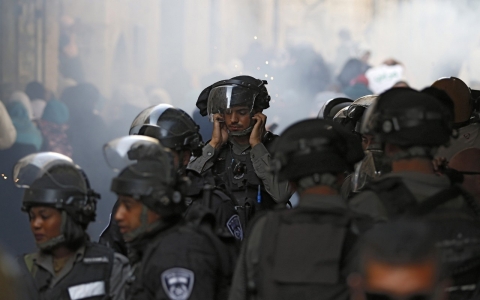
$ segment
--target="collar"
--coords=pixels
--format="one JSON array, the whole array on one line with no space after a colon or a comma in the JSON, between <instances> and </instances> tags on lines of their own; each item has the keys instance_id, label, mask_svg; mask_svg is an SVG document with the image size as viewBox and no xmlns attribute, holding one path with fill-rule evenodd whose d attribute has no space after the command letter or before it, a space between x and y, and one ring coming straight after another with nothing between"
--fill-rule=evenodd
<instances>
[{"instance_id":1,"label":"collar","mask_svg":"<svg viewBox=\"0 0 480 300\"><path fill-rule=\"evenodd\" d=\"M235 138L229 137L229 142L231 143L233 151L236 154L241 154L245 152L246 151L251 148L250 144L244 144L242 145L237 143L234 139Z\"/></svg>"},{"instance_id":2,"label":"collar","mask_svg":"<svg viewBox=\"0 0 480 300\"><path fill-rule=\"evenodd\" d=\"M85 254L86 247L87 246L83 245L78 249L70 256L61 270L57 275L55 272L53 266L53 257L51 254L47 254L42 252L37 252L32 255L32 258L35 264L49 272L52 275L53 279L50 286L53 286L68 274L73 268L74 264L80 262L83 258Z\"/></svg>"}]
</instances>

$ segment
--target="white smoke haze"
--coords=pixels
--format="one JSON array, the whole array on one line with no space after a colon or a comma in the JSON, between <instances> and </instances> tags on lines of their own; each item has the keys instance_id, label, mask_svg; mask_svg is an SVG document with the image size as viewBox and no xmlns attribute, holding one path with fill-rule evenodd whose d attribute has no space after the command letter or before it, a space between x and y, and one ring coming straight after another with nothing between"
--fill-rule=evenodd
<instances>
[{"instance_id":1,"label":"white smoke haze","mask_svg":"<svg viewBox=\"0 0 480 300\"><path fill-rule=\"evenodd\" d=\"M134 116L147 106L166 101L192 114L198 96L205 87L219 80L245 74L266 80L272 100L271 107L264 112L268 117L268 124L278 123L276 134L295 121L317 115L322 102L339 93L334 84L336 76L348 58L359 58L368 50L371 54L369 65L377 66L390 57L405 65L405 79L413 88L423 88L442 76L461 76L469 85L480 81L480 0L50 0L45 0L51 8L58 4L56 15L59 25L62 19L70 39L70 53L78 52L86 80L97 86L105 99L98 107L99 114L105 119L111 138L127 133ZM114 199L106 191L100 209L98 226L92 230L96 233L107 221L105 215ZM70 77L49 80L48 87L59 94L63 88L75 84ZM95 186L109 187L111 177L104 176L106 182L95 182ZM63 27L59 26L50 33L58 36ZM37 79L32 72L23 72L31 77L26 82ZM45 46L59 49L59 45L52 42ZM51 85L52 81L59 82L57 86ZM26 18L26 11L21 20Z\"/></svg>"}]
</instances>

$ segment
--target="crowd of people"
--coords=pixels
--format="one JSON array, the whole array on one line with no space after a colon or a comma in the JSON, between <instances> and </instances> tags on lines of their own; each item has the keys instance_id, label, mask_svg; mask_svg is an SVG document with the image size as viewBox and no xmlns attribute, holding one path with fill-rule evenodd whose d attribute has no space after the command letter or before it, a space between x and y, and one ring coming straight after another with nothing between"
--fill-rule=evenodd
<instances>
[{"instance_id":1,"label":"crowd of people","mask_svg":"<svg viewBox=\"0 0 480 300\"><path fill-rule=\"evenodd\" d=\"M268 108L275 105L266 80L243 75L206 84L196 103L199 118L210 122L209 139L203 139L198 122L182 109L166 103L156 103L138 112L127 106L120 118L132 125L124 133L113 121L111 131L97 111L101 96L94 84L82 83L66 88L58 99L39 82L32 82L0 104L0 183L4 229L1 241L7 249L24 253L36 246L37 250L20 256L17 263L1 256L0 286L9 299L353 299L480 299L480 92L469 88L460 78L441 78L422 90L411 89L402 79L402 64L388 60L378 69L370 68L364 59L348 60L337 79L344 93L327 101L315 100L311 107L320 106L314 116L297 121L277 135L268 130L274 127L268 120ZM99 237L88 234L98 218L104 221L96 225L104 229ZM116 198L107 198L112 191Z\"/></svg>"}]
</instances>

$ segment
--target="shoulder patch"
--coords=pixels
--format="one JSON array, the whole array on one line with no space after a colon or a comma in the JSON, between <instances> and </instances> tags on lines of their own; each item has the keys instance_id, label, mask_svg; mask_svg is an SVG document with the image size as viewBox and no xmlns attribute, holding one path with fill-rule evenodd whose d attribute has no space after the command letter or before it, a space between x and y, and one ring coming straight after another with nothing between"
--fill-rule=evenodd
<instances>
[{"instance_id":1,"label":"shoulder patch","mask_svg":"<svg viewBox=\"0 0 480 300\"><path fill-rule=\"evenodd\" d=\"M240 219L238 215L234 215L227 221L226 225L231 234L237 239L239 240L243 240L243 230L241 224Z\"/></svg>"},{"instance_id":2,"label":"shoulder patch","mask_svg":"<svg viewBox=\"0 0 480 300\"><path fill-rule=\"evenodd\" d=\"M163 288L167 296L172 300L184 300L188 299L193 289L194 281L194 273L188 269L182 268L172 268L165 271L161 274L161 279Z\"/></svg>"}]
</instances>

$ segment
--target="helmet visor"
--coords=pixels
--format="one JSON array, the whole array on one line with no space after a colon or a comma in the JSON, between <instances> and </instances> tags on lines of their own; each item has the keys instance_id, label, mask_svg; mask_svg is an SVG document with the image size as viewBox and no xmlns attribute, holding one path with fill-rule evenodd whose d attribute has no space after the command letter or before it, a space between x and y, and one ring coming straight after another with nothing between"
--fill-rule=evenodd
<instances>
[{"instance_id":1,"label":"helmet visor","mask_svg":"<svg viewBox=\"0 0 480 300\"><path fill-rule=\"evenodd\" d=\"M133 135L115 139L104 145L103 149L104 155L108 165L116 172L118 172L130 165L135 163L140 159L146 159L150 156L154 156L160 153L159 150L162 148L158 140L150 137L137 135Z\"/></svg>"},{"instance_id":2,"label":"helmet visor","mask_svg":"<svg viewBox=\"0 0 480 300\"><path fill-rule=\"evenodd\" d=\"M39 153L31 154L19 160L14 167L13 174L13 180L17 187L24 188L30 188L33 182L41 177L54 167L59 166L70 166L76 169L80 168L75 165L71 158L59 153L51 152L43 152Z\"/></svg>"},{"instance_id":3,"label":"helmet visor","mask_svg":"<svg viewBox=\"0 0 480 300\"><path fill-rule=\"evenodd\" d=\"M259 93L255 91L241 86L235 85L228 85L224 86L219 86L212 89L209 94L207 106L207 112L210 119L213 123L213 116L216 114L223 114L233 107L238 107L243 106L248 108L251 114L255 103L255 99Z\"/></svg>"},{"instance_id":4,"label":"helmet visor","mask_svg":"<svg viewBox=\"0 0 480 300\"><path fill-rule=\"evenodd\" d=\"M377 98L371 103L363 114L360 130L361 135L362 134L369 134L374 135L376 127L378 121L377 104L378 103Z\"/></svg>"},{"instance_id":5,"label":"helmet visor","mask_svg":"<svg viewBox=\"0 0 480 300\"><path fill-rule=\"evenodd\" d=\"M381 175L381 171L379 168L379 163L381 152L378 153L374 151L366 150L364 159L355 165L355 171L353 177L352 175L352 180L353 192L358 192L362 190L366 184L373 180Z\"/></svg>"}]
</instances>

